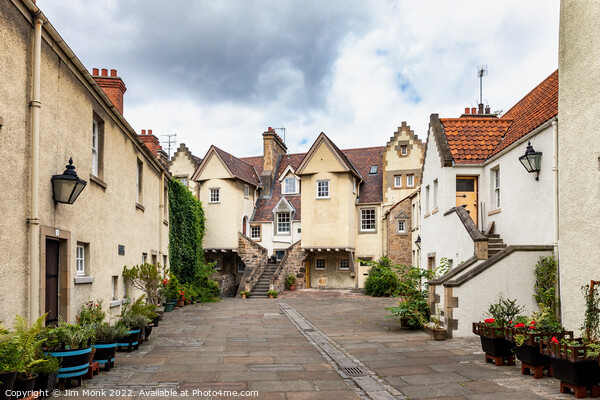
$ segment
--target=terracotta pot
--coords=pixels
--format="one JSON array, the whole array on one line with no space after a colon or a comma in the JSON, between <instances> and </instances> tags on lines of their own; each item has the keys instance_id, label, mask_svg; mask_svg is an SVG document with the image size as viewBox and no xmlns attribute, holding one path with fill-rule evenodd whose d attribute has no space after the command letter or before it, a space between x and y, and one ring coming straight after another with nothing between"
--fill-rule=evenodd
<instances>
[{"instance_id":1,"label":"terracotta pot","mask_svg":"<svg viewBox=\"0 0 600 400\"><path fill-rule=\"evenodd\" d=\"M274 297L271 293L269 296L270 299L273 299Z\"/></svg>"},{"instance_id":2,"label":"terracotta pot","mask_svg":"<svg viewBox=\"0 0 600 400\"><path fill-rule=\"evenodd\" d=\"M176 307L183 307L184 305L184 300L185 299L182 298L178 299L176 303Z\"/></svg>"},{"instance_id":3,"label":"terracotta pot","mask_svg":"<svg viewBox=\"0 0 600 400\"><path fill-rule=\"evenodd\" d=\"M289 290L291 291L295 291L296 289L296 284L292 284L294 285L289 285Z\"/></svg>"},{"instance_id":4,"label":"terracotta pot","mask_svg":"<svg viewBox=\"0 0 600 400\"><path fill-rule=\"evenodd\" d=\"M246 294L241 294L241 298L244 299L246 299Z\"/></svg>"}]
</instances>

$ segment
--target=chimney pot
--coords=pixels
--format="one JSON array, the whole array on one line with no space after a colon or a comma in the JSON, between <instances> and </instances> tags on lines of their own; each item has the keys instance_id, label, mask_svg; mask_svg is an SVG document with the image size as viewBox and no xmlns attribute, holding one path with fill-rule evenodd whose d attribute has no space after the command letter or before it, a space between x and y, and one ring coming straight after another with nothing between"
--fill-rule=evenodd
<instances>
[{"instance_id":1,"label":"chimney pot","mask_svg":"<svg viewBox=\"0 0 600 400\"><path fill-rule=\"evenodd\" d=\"M268 131L271 132L273 132L274 131L272 127L268 127Z\"/></svg>"},{"instance_id":2,"label":"chimney pot","mask_svg":"<svg viewBox=\"0 0 600 400\"><path fill-rule=\"evenodd\" d=\"M146 130L144 129L142 129L141 134L144 135L146 134Z\"/></svg>"},{"instance_id":3,"label":"chimney pot","mask_svg":"<svg viewBox=\"0 0 600 400\"><path fill-rule=\"evenodd\" d=\"M99 69L97 68L93 68L92 71L92 75L94 76L98 76L99 74Z\"/></svg>"},{"instance_id":4,"label":"chimney pot","mask_svg":"<svg viewBox=\"0 0 600 400\"><path fill-rule=\"evenodd\" d=\"M104 68L102 69L101 70L101 76L108 76L108 70Z\"/></svg>"},{"instance_id":5,"label":"chimney pot","mask_svg":"<svg viewBox=\"0 0 600 400\"><path fill-rule=\"evenodd\" d=\"M483 103L479 103L478 108L478 113L480 114L484 114L484 107Z\"/></svg>"},{"instance_id":6,"label":"chimney pot","mask_svg":"<svg viewBox=\"0 0 600 400\"><path fill-rule=\"evenodd\" d=\"M148 130L148 135L152 135L152 130Z\"/></svg>"},{"instance_id":7,"label":"chimney pot","mask_svg":"<svg viewBox=\"0 0 600 400\"><path fill-rule=\"evenodd\" d=\"M110 76L113 77L117 77L117 70L115 69L111 69L110 72Z\"/></svg>"},{"instance_id":8,"label":"chimney pot","mask_svg":"<svg viewBox=\"0 0 600 400\"><path fill-rule=\"evenodd\" d=\"M476 107L472 107L471 110L471 114L477 114L477 109Z\"/></svg>"},{"instance_id":9,"label":"chimney pot","mask_svg":"<svg viewBox=\"0 0 600 400\"><path fill-rule=\"evenodd\" d=\"M489 105L485 107L485 114L491 114L490 106Z\"/></svg>"},{"instance_id":10,"label":"chimney pot","mask_svg":"<svg viewBox=\"0 0 600 400\"><path fill-rule=\"evenodd\" d=\"M470 109L471 108L467 107L465 109L465 114L470 114Z\"/></svg>"}]
</instances>

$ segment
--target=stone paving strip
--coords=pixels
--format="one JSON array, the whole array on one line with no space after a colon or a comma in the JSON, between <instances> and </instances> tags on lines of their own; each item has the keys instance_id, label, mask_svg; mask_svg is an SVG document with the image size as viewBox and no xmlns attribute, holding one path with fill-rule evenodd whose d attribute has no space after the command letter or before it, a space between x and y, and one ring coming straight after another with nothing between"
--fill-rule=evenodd
<instances>
[{"instance_id":1,"label":"stone paving strip","mask_svg":"<svg viewBox=\"0 0 600 400\"><path fill-rule=\"evenodd\" d=\"M361 362L355 358L342 347L317 328L299 313L285 302L280 302L278 305L287 316L292 320L299 330L323 355L328 361L332 362L333 366L343 379L347 381L350 386L354 388L361 397L376 400L383 400L406 399L399 391L384 383L383 379L378 379L375 373L368 368Z\"/></svg>"}]
</instances>

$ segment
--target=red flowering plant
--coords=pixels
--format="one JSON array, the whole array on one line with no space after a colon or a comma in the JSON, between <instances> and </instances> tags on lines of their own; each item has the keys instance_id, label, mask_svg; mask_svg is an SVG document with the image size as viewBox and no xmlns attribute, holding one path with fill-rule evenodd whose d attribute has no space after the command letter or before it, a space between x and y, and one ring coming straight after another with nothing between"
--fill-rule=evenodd
<instances>
[{"instance_id":1,"label":"red flowering plant","mask_svg":"<svg viewBox=\"0 0 600 400\"><path fill-rule=\"evenodd\" d=\"M486 318L483 323L473 323L473 332L478 335L493 337L503 337L505 327L509 326L518 314L522 311L523 307L517 305L515 300L506 299L502 296L500 296L497 301L489 306L488 313L492 318Z\"/></svg>"},{"instance_id":2,"label":"red flowering plant","mask_svg":"<svg viewBox=\"0 0 600 400\"><path fill-rule=\"evenodd\" d=\"M83 325L97 325L102 323L106 316L106 314L103 310L102 304L102 300L98 300L96 301L89 301L82 306L77 319L78 324Z\"/></svg>"},{"instance_id":3,"label":"red flowering plant","mask_svg":"<svg viewBox=\"0 0 600 400\"><path fill-rule=\"evenodd\" d=\"M506 339L515 341L518 347L526 343L532 346L537 346L540 340L549 339L552 337L558 337L562 338L564 334L564 329L550 310L542 304L539 305L541 311L533 313L531 317L519 316L516 318L515 323L509 326L506 331Z\"/></svg>"}]
</instances>

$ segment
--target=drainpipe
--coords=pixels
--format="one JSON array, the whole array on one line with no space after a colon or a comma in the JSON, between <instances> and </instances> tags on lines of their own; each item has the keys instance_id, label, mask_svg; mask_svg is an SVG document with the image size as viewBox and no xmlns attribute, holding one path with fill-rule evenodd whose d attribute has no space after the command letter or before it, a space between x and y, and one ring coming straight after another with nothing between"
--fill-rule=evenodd
<instances>
[{"instance_id":1,"label":"drainpipe","mask_svg":"<svg viewBox=\"0 0 600 400\"><path fill-rule=\"evenodd\" d=\"M562 292L560 275L559 238L559 192L558 190L559 186L558 163L558 125L555 119L552 123L553 133L553 166L552 168L554 176L554 219L554 241L553 245L554 249L554 254L558 263L558 271L557 275L558 285L558 298L562 297ZM559 320L562 320L562 302L559 302Z\"/></svg>"},{"instance_id":2,"label":"drainpipe","mask_svg":"<svg viewBox=\"0 0 600 400\"><path fill-rule=\"evenodd\" d=\"M166 204L165 203L166 199L164 195L165 174L162 171L161 176L161 183L159 186L159 201L160 203L159 207L158 226L158 250L159 258L157 261L158 263L163 264L164 256L163 258L162 237L163 222ZM167 267L164 264L163 267Z\"/></svg>"},{"instance_id":3,"label":"drainpipe","mask_svg":"<svg viewBox=\"0 0 600 400\"><path fill-rule=\"evenodd\" d=\"M29 311L29 317L30 323L40 315L40 242L39 233L40 231L39 222L39 115L41 106L40 97L41 44L43 19L37 18L35 20L34 42L33 65L33 73L32 82L33 86L32 99L30 103L32 120L31 131L31 138L32 142L31 151L31 213L28 219L28 223L30 227L30 276Z\"/></svg>"}]
</instances>

